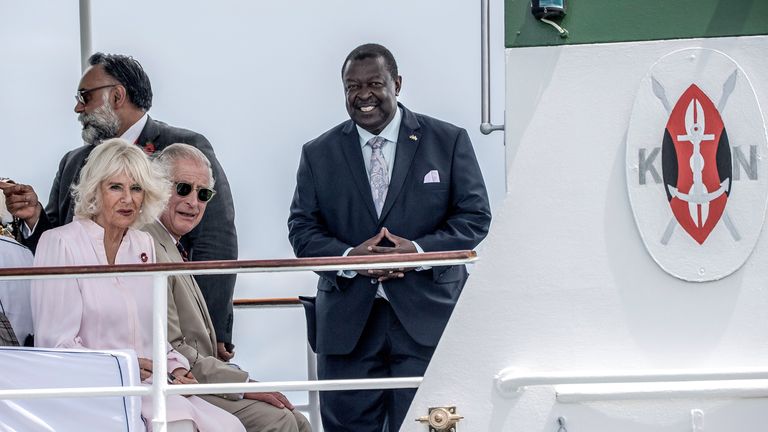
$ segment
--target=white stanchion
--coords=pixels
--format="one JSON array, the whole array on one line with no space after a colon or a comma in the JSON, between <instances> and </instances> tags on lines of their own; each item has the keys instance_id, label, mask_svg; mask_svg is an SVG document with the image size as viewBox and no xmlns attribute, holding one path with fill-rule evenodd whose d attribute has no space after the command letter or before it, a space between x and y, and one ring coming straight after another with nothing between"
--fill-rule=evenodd
<instances>
[{"instance_id":1,"label":"white stanchion","mask_svg":"<svg viewBox=\"0 0 768 432\"><path fill-rule=\"evenodd\" d=\"M153 398L153 416L152 423L154 432L167 432L167 417L165 391L169 386L167 382L167 330L167 275L154 275L153 280L153 374L152 394Z\"/></svg>"}]
</instances>

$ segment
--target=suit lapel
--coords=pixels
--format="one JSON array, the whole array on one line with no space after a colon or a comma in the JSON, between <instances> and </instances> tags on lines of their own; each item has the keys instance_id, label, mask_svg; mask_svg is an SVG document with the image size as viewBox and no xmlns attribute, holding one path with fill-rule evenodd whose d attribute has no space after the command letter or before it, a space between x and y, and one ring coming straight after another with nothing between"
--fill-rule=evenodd
<instances>
[{"instance_id":1,"label":"suit lapel","mask_svg":"<svg viewBox=\"0 0 768 432\"><path fill-rule=\"evenodd\" d=\"M403 106L398 104L403 110L403 115L400 128L398 135L398 140L392 174L386 198L379 221L379 224L383 222L399 195L410 170L413 160L420 143L421 137L420 126L414 114Z\"/></svg>"},{"instance_id":2,"label":"suit lapel","mask_svg":"<svg viewBox=\"0 0 768 432\"><path fill-rule=\"evenodd\" d=\"M360 139L355 127L354 122L348 121L342 130L343 133L342 138L341 147L353 180L370 215L374 221L378 220L370 188L370 183L366 171L360 144Z\"/></svg>"},{"instance_id":3,"label":"suit lapel","mask_svg":"<svg viewBox=\"0 0 768 432\"><path fill-rule=\"evenodd\" d=\"M155 221L151 227L150 233L157 241L164 251L168 258L168 262L183 262L183 261L173 240L159 221ZM186 289L194 299L200 311L202 317L206 317L207 309L204 300L200 297L199 290L195 289L193 275L178 275L185 285L184 289Z\"/></svg>"},{"instance_id":4,"label":"suit lapel","mask_svg":"<svg viewBox=\"0 0 768 432\"><path fill-rule=\"evenodd\" d=\"M149 115L145 126L139 136L137 140L136 144L143 148L148 144L152 143L154 147L154 151L158 151L162 149L157 148L157 140L160 135L160 129L156 121L154 121Z\"/></svg>"}]
</instances>

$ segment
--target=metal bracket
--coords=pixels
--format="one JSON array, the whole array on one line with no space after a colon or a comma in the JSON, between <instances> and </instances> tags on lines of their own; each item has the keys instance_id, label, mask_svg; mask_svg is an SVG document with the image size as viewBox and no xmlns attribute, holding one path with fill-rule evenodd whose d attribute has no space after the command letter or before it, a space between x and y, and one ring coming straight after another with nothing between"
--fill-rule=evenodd
<instances>
[{"instance_id":1,"label":"metal bracket","mask_svg":"<svg viewBox=\"0 0 768 432\"><path fill-rule=\"evenodd\" d=\"M704 413L701 409L692 409L691 412L691 424L692 432L703 432Z\"/></svg>"},{"instance_id":2,"label":"metal bracket","mask_svg":"<svg viewBox=\"0 0 768 432\"><path fill-rule=\"evenodd\" d=\"M465 417L456 414L456 406L451 406L449 407L430 407L427 416L423 416L414 420L423 423L428 423L429 428L429 432L439 432L443 431L452 432L456 432L456 424Z\"/></svg>"}]
</instances>

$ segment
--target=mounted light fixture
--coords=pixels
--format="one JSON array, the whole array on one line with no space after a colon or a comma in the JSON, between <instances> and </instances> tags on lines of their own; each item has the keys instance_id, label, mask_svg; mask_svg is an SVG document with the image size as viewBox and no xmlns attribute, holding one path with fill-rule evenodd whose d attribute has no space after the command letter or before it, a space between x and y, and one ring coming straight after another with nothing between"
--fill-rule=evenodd
<instances>
[{"instance_id":1,"label":"mounted light fixture","mask_svg":"<svg viewBox=\"0 0 768 432\"><path fill-rule=\"evenodd\" d=\"M531 11L535 18L545 23L550 25L556 29L561 37L564 38L568 36L568 31L553 21L561 19L566 15L566 9L565 0L531 0Z\"/></svg>"}]
</instances>

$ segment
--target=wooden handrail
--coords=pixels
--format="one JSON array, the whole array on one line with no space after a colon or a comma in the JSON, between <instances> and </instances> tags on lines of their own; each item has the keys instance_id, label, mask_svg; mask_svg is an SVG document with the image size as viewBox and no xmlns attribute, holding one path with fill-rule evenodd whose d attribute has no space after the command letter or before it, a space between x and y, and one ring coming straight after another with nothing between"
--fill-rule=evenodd
<instances>
[{"instance_id":1,"label":"wooden handrail","mask_svg":"<svg viewBox=\"0 0 768 432\"><path fill-rule=\"evenodd\" d=\"M233 302L234 307L258 307L300 305L301 303L298 298L266 298L256 299L252 298L248 299L234 299Z\"/></svg>"},{"instance_id":2,"label":"wooden handrail","mask_svg":"<svg viewBox=\"0 0 768 432\"><path fill-rule=\"evenodd\" d=\"M267 268L289 269L293 267L348 266L357 266L354 268L365 269L368 264L379 264L407 262L415 262L431 260L471 260L477 257L476 252L467 250L462 251L418 253L337 257L297 258L289 259L204 261L177 263L165 263L79 266L31 267L21 267L0 269L0 276L34 276L83 274L138 273L163 271L172 272L176 271L215 270L237 270Z\"/></svg>"}]
</instances>

